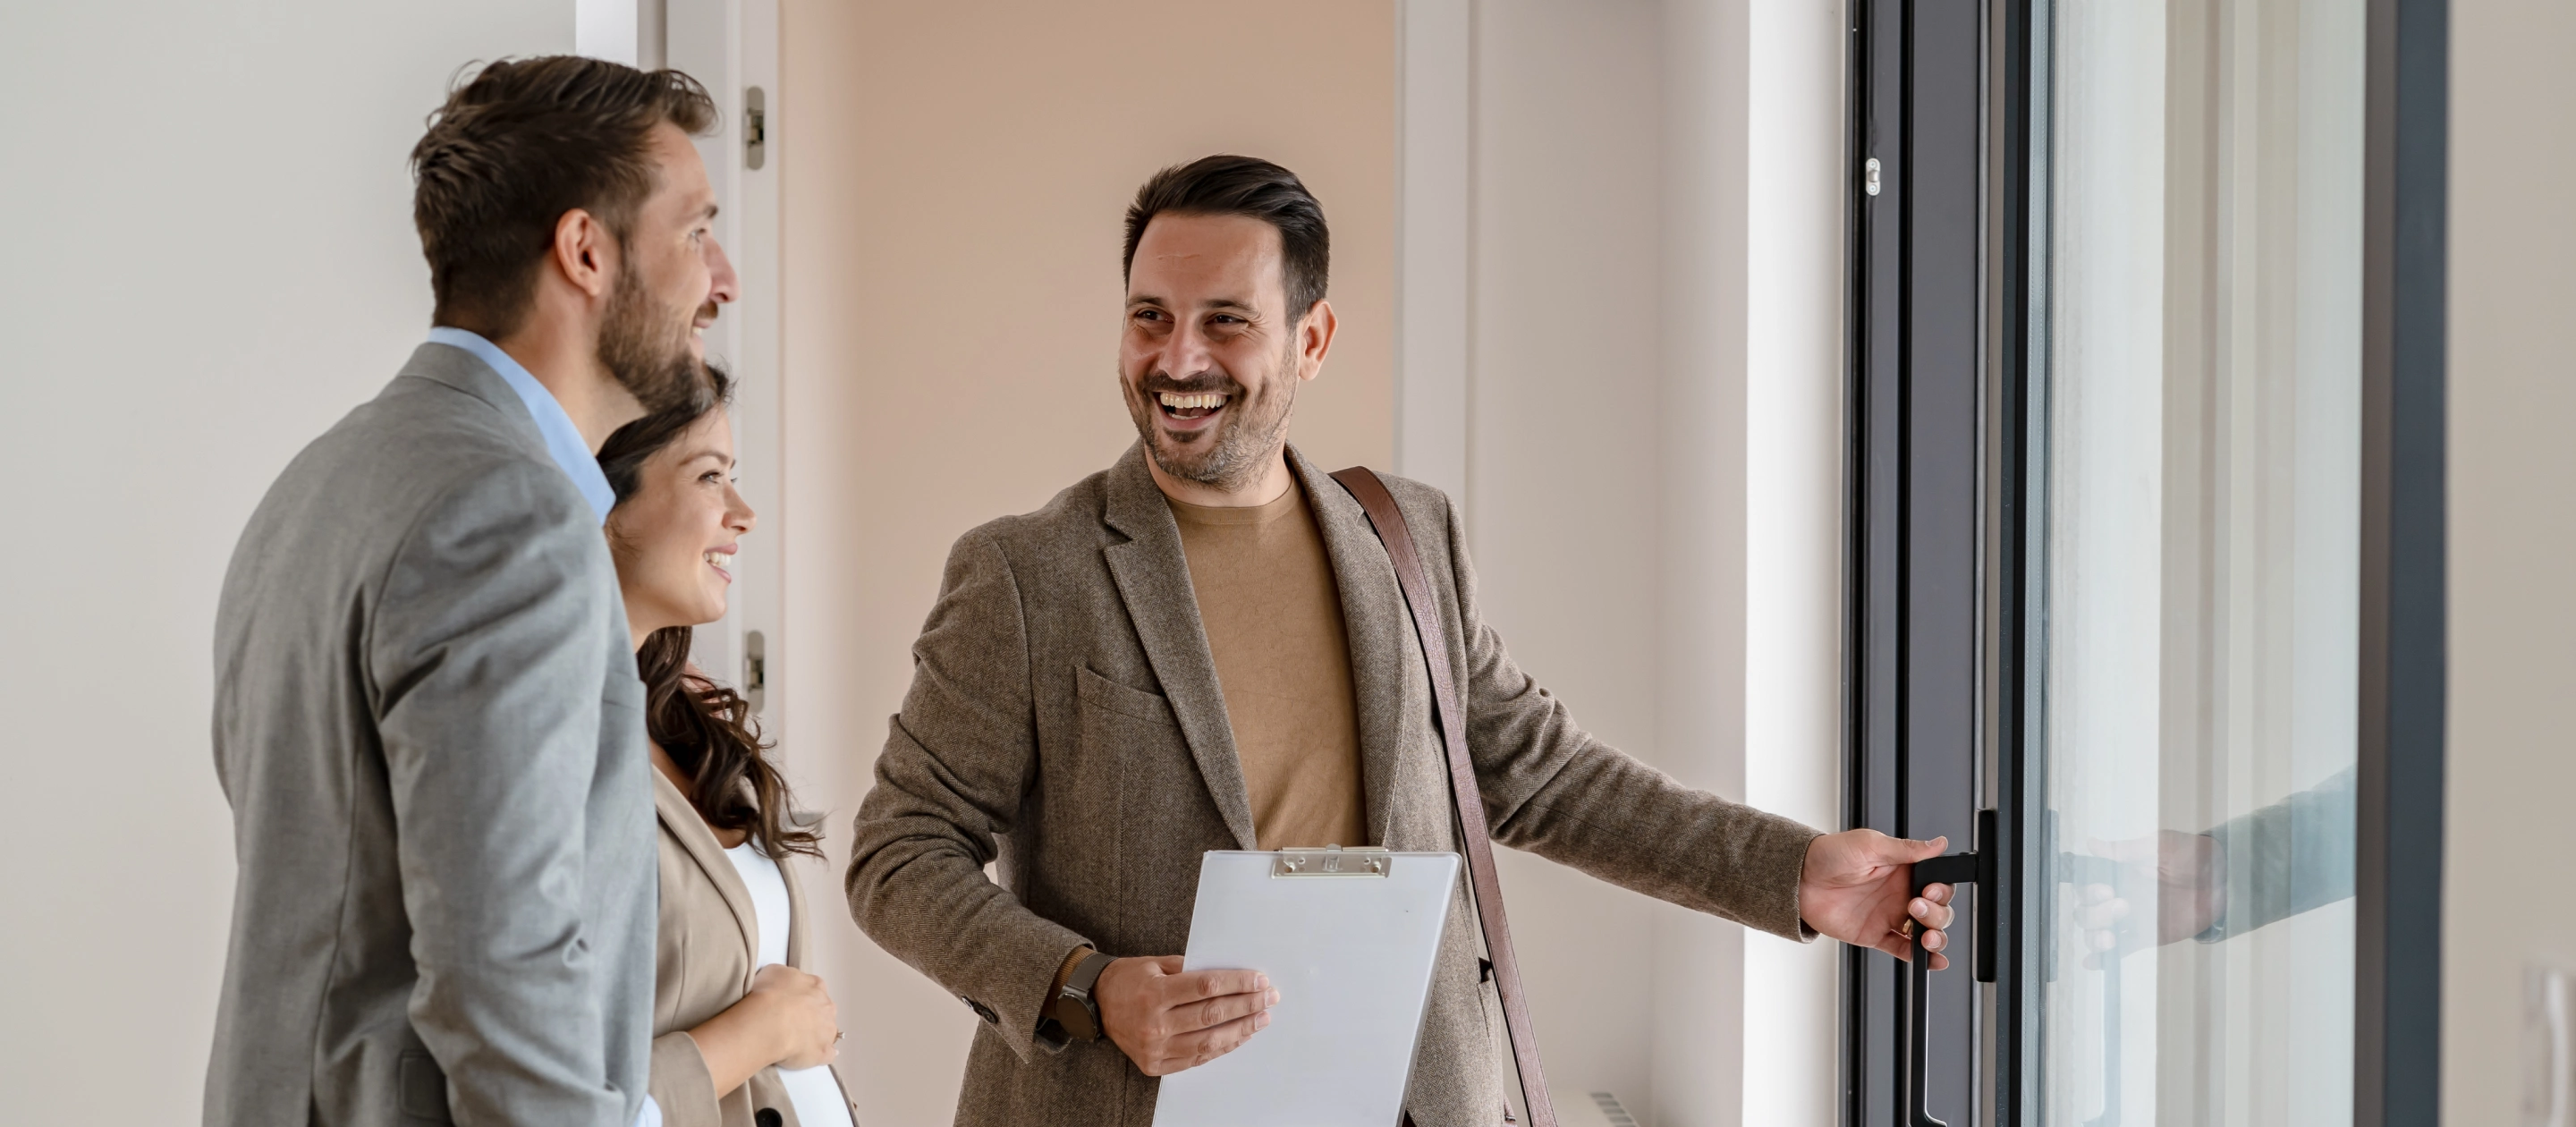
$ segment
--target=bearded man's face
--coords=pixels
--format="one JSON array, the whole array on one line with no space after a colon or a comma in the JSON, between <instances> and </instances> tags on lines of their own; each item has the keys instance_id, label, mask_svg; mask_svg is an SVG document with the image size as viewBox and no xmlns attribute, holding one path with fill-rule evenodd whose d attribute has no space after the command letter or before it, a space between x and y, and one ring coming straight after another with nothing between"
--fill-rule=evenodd
<instances>
[{"instance_id":1,"label":"bearded man's face","mask_svg":"<svg viewBox=\"0 0 2576 1127\"><path fill-rule=\"evenodd\" d=\"M684 404L705 385L703 331L715 322L721 304L733 300L739 287L735 272L714 235L715 196L696 146L680 128L666 122L656 126L649 142L657 172L656 183L619 236L617 273L603 317L597 352L599 361L648 413Z\"/></svg>"},{"instance_id":2,"label":"bearded man's face","mask_svg":"<svg viewBox=\"0 0 2576 1127\"><path fill-rule=\"evenodd\" d=\"M1121 340L1120 381L1129 412L1156 467L1170 477L1232 492L1262 473L1284 444L1299 385L1312 374L1300 353L1300 316L1289 316L1279 231L1267 221L1247 216L1162 214L1149 221L1130 266L1127 311Z\"/></svg>"}]
</instances>

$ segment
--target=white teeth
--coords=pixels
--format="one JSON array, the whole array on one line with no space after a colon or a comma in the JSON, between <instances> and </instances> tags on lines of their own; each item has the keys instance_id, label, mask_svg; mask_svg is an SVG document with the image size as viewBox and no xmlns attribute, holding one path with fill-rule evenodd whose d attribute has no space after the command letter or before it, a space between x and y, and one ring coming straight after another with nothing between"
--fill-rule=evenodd
<instances>
[{"instance_id":1,"label":"white teeth","mask_svg":"<svg viewBox=\"0 0 2576 1127\"><path fill-rule=\"evenodd\" d=\"M1177 410L1196 409L1213 409L1223 406L1227 399L1226 395L1211 393L1187 394L1159 393L1159 401L1164 407Z\"/></svg>"}]
</instances>

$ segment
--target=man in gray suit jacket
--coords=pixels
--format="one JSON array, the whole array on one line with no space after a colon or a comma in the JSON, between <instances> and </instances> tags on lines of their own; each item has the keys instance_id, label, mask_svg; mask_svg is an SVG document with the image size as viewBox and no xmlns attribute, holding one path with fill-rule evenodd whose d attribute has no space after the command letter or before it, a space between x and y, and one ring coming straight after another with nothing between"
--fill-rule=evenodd
<instances>
[{"instance_id":1,"label":"man in gray suit jacket","mask_svg":"<svg viewBox=\"0 0 2576 1127\"><path fill-rule=\"evenodd\" d=\"M616 1127L659 1121L645 1096L655 951L655 836L639 682L601 521L613 498L592 453L614 428L652 408L706 394L699 330L734 293L733 272L708 234L714 194L688 135L713 124L713 105L687 76L568 57L495 63L452 93L414 152L416 220L432 272L436 329L388 386L297 455L250 518L225 578L216 630L215 764L234 815L239 875L204 1111L211 1127L438 1124Z\"/></svg>"},{"instance_id":2,"label":"man in gray suit jacket","mask_svg":"<svg viewBox=\"0 0 2576 1127\"><path fill-rule=\"evenodd\" d=\"M1257 1035L1279 994L1253 971L1182 971L1201 852L1331 844L1457 850L1425 663L1392 566L1358 502L1285 443L1296 388L1319 373L1336 326L1324 293L1328 249L1321 207L1288 170L1245 157L1211 157L1149 180L1127 215L1128 297L1118 370L1141 441L1109 469L1070 486L1038 512L992 521L959 539L915 653L916 671L857 819L847 885L852 915L879 944L958 995L980 1017L957 1123L1142 1127L1151 1122L1159 1077L1204 1063ZM1818 933L1907 956L1911 926L1947 927L1949 887L1909 895L1910 865L1943 847L1859 830L1829 835L1680 785L1590 736L1512 660L1482 614L1456 508L1435 488L1387 478L1424 564L1461 696L1468 748L1493 837L1677 904L1803 941ZM1480 977L1465 888L1454 897L1404 1106L1418 1127L1492 1125L1504 1114L1489 983Z\"/></svg>"}]
</instances>

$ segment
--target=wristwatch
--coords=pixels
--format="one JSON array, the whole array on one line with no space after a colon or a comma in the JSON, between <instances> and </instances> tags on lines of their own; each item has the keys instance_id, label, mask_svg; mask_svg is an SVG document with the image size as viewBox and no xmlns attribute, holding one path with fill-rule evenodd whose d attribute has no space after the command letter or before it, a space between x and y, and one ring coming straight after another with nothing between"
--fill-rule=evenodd
<instances>
[{"instance_id":1,"label":"wristwatch","mask_svg":"<svg viewBox=\"0 0 2576 1127\"><path fill-rule=\"evenodd\" d=\"M1104 1031L1093 989L1101 973L1115 957L1095 950L1086 955L1066 977L1037 1032L1037 1041L1051 1048L1059 1048L1073 1041L1099 1040Z\"/></svg>"}]
</instances>

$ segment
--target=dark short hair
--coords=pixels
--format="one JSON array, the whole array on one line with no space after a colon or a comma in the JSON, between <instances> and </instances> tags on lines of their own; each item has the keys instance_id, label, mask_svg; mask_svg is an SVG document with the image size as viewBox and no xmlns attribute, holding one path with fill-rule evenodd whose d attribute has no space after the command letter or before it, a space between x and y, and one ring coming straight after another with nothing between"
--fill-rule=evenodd
<instances>
[{"instance_id":1,"label":"dark short hair","mask_svg":"<svg viewBox=\"0 0 2576 1127\"><path fill-rule=\"evenodd\" d=\"M1141 187L1127 214L1122 280L1130 275L1137 248L1150 221L1159 214L1216 216L1237 215L1265 220L1280 233L1283 258L1283 280L1291 319L1302 318L1326 293L1329 269L1329 235L1320 204L1294 173L1269 161L1237 155L1215 155L1159 171Z\"/></svg>"},{"instance_id":2,"label":"dark short hair","mask_svg":"<svg viewBox=\"0 0 2576 1127\"><path fill-rule=\"evenodd\" d=\"M616 504L623 504L641 489L643 463L710 413L731 404L735 383L718 364L706 364L705 379L682 401L647 414L622 425L605 440L596 457L609 484Z\"/></svg>"},{"instance_id":3,"label":"dark short hair","mask_svg":"<svg viewBox=\"0 0 2576 1127\"><path fill-rule=\"evenodd\" d=\"M410 156L415 180L414 218L431 272L436 321L495 337L514 332L529 310L539 265L552 244L557 223L569 210L588 210L624 245L636 212L660 180L649 150L652 129L666 121L693 135L706 132L716 122L714 103L699 82L675 70L650 71L574 55L494 61L452 89Z\"/></svg>"}]
</instances>

